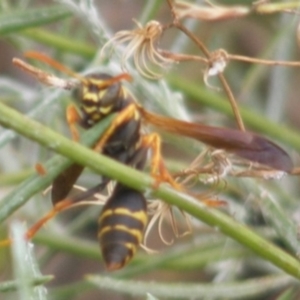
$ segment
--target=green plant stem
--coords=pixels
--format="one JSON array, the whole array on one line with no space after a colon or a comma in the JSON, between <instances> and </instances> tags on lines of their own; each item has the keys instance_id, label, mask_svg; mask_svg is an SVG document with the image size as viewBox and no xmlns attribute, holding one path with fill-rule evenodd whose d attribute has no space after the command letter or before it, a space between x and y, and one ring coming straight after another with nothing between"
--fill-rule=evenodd
<instances>
[{"instance_id":1,"label":"green plant stem","mask_svg":"<svg viewBox=\"0 0 300 300\"><path fill-rule=\"evenodd\" d=\"M201 243L199 245L189 244L184 246L178 247L174 249L171 247L166 251L157 255L150 255L146 254L142 255L137 255L132 263L126 268L120 271L115 275L119 278L126 278L149 272L154 269L191 270L198 270L211 263L235 257L248 256L249 252L244 249L235 245L231 248L227 247L227 251L224 255L222 246L225 242L225 238L221 236L217 241L214 235L214 238L201 239ZM101 259L98 242L81 241L76 238L65 235L61 235L57 233L51 233L49 231L38 234L34 237L34 242L40 244L45 245L53 250L66 252L77 256L100 261Z\"/></svg>"},{"instance_id":2,"label":"green plant stem","mask_svg":"<svg viewBox=\"0 0 300 300\"><path fill-rule=\"evenodd\" d=\"M83 43L62 35L54 34L46 30L38 28L28 29L20 32L20 34L25 36L33 40L41 43L45 45L50 46L56 49L75 54L77 54L88 59L92 59L92 58L96 52L96 48L93 46L86 43Z\"/></svg>"},{"instance_id":3,"label":"green plant stem","mask_svg":"<svg viewBox=\"0 0 300 300\"><path fill-rule=\"evenodd\" d=\"M278 140L285 144L292 146L295 150L300 151L300 134L295 130L282 124L277 124L267 119L262 115L247 108L239 105L239 109L244 123L258 132L265 134ZM217 110L231 117L235 116L234 115L229 102L225 98L209 91L205 88L198 85L179 76L168 76L168 82L176 88L181 90L186 96L206 106Z\"/></svg>"},{"instance_id":4,"label":"green plant stem","mask_svg":"<svg viewBox=\"0 0 300 300\"><path fill-rule=\"evenodd\" d=\"M131 187L141 191L152 191L153 196L161 199L169 204L174 205L229 236L250 249L260 256L271 262L279 268L291 275L300 279L300 261L279 248L258 235L244 225L237 222L229 216L215 209L206 206L197 200L187 194L179 192L162 183L157 189L152 189L156 180L143 173L122 164L86 148L78 143L69 140L37 122L30 119L1 103L0 104L0 124L6 127L10 128L27 137L69 158L79 164L86 166L98 173L116 180Z\"/></svg>"},{"instance_id":5,"label":"green plant stem","mask_svg":"<svg viewBox=\"0 0 300 300\"><path fill-rule=\"evenodd\" d=\"M125 279L159 269L164 270L178 270L176 271L198 270L212 263L225 260L229 258L235 258L243 256L244 257L249 255L249 252L243 248L236 245L229 249L228 247L225 255L223 247L226 242L226 238L221 236L217 240L215 235L212 237L201 238L200 243L183 245L184 246L171 247L166 251L157 255L149 255L137 256L129 266L121 270L116 274L114 274L114 278L121 278Z\"/></svg>"},{"instance_id":6,"label":"green plant stem","mask_svg":"<svg viewBox=\"0 0 300 300\"><path fill-rule=\"evenodd\" d=\"M0 187L17 184L23 181L27 178L35 173L35 171L31 168L32 169L27 169L19 172L17 173L0 174Z\"/></svg>"},{"instance_id":7,"label":"green plant stem","mask_svg":"<svg viewBox=\"0 0 300 300\"><path fill-rule=\"evenodd\" d=\"M15 291L17 290L19 283L15 281L6 281L0 283L0 291L1 293ZM42 285L49 282L49 281L53 280L54 277L50 275L46 275L48 276L42 276L35 278L31 280L33 286L37 286Z\"/></svg>"},{"instance_id":8,"label":"green plant stem","mask_svg":"<svg viewBox=\"0 0 300 300\"><path fill-rule=\"evenodd\" d=\"M52 249L66 252L75 255L86 258L93 259L100 261L101 257L99 247L97 243L95 242L83 241L82 239L78 239L73 237L62 235L57 234L59 233L51 233L47 232L42 234L37 234L34 238L34 242L37 242L39 244L46 245Z\"/></svg>"},{"instance_id":9,"label":"green plant stem","mask_svg":"<svg viewBox=\"0 0 300 300\"><path fill-rule=\"evenodd\" d=\"M78 298L78 295L82 295L85 291L91 290L91 284L86 281L81 280L67 285L60 285L59 287L53 288L51 292L52 298L53 299L65 300L66 299L74 299Z\"/></svg>"},{"instance_id":10,"label":"green plant stem","mask_svg":"<svg viewBox=\"0 0 300 300\"><path fill-rule=\"evenodd\" d=\"M144 282L133 280L119 280L103 276L94 276L90 275L86 277L89 282L101 289L124 293L133 296L144 296L149 293L157 297L183 299L203 299L207 298L214 299L222 299L225 294L227 299L238 299L253 298L261 296L269 290L279 290L290 285L294 280L287 276L268 276L256 279L246 280L242 282L226 283L211 283L205 284L193 283L172 283Z\"/></svg>"},{"instance_id":11,"label":"green plant stem","mask_svg":"<svg viewBox=\"0 0 300 300\"><path fill-rule=\"evenodd\" d=\"M19 30L23 30L31 27L44 25L67 17L71 16L71 12L64 6L60 5L53 5L51 6L45 6L38 8L27 10L14 11L8 14L4 14L0 15L0 35L5 35L10 33L14 33Z\"/></svg>"}]
</instances>

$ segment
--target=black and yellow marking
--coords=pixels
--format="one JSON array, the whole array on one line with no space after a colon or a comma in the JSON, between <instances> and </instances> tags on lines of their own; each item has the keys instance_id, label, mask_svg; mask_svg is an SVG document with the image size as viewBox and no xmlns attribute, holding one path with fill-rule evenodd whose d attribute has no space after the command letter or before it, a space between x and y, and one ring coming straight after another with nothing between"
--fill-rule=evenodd
<instances>
[{"instance_id":1,"label":"black and yellow marking","mask_svg":"<svg viewBox=\"0 0 300 300\"><path fill-rule=\"evenodd\" d=\"M161 154L161 139L156 133L148 134L143 133L141 129L142 122L146 122L172 133L190 137L205 143L213 147L227 150L243 158L280 170L290 172L293 167L291 159L285 151L266 139L249 132L208 126L168 118L150 113L137 103L129 91L121 85L121 80L130 80L131 78L128 74L124 73L114 77L104 73L90 74L84 77L42 54L35 52L30 52L26 56L42 61L72 77L77 79L77 83L72 80L64 80L57 78L18 59L14 59L14 63L34 76L43 83L66 89L77 88L75 97L79 107L68 107L67 118L74 140L79 140L79 134L75 125L79 123L86 128L90 128L106 116L116 113L116 117L94 147L94 150L132 167L139 170L144 169L148 150L152 150L152 157L150 165L152 178L156 178L154 188L161 182L167 182L178 190L183 189L173 178L165 167ZM104 207L99 219L99 238L104 260L108 270L115 270L123 267L132 258L143 238L143 234L147 221L146 201L142 193L117 183L116 188ZM72 165L53 181L52 198L54 208L34 225L26 235L27 238L31 238L39 228L59 212L71 206L74 202L83 200L104 188L110 179L105 177L102 183L74 197L66 198L69 192L84 167L78 165Z\"/></svg>"},{"instance_id":2,"label":"black and yellow marking","mask_svg":"<svg viewBox=\"0 0 300 300\"><path fill-rule=\"evenodd\" d=\"M132 79L129 74L123 73L115 77L102 73L92 73L83 77L43 54L32 52L26 56L39 60L76 79L77 82L73 81L59 80L59 87L67 89L74 89L75 105L68 106L67 113L67 119L74 140L79 140L79 133L75 125L79 124L85 128L90 128L107 116L116 113L116 117L94 147L94 150L132 167L139 170L143 170L147 159L148 150L152 150L151 170L158 183L163 179L174 184L164 167L160 153L160 141L157 136L144 134L141 129L143 118L143 110L136 102L134 96L123 86L120 81ZM100 241L102 252L107 269L114 270L121 268L131 259L142 241L144 230L147 224L147 208L146 201L142 193L117 183L114 191L104 207L99 219L99 232L98 237ZM57 212L56 207L68 200L67 204L71 206L72 202L84 200L91 195L104 189L110 178L103 177L103 182L81 194L68 198L68 194L82 171L83 167L79 165L73 164L56 178L53 183L52 196L52 201L55 207L55 215ZM19 60L18 65L46 84L55 85L52 76ZM34 232L49 219L47 215L34 228Z\"/></svg>"},{"instance_id":3,"label":"black and yellow marking","mask_svg":"<svg viewBox=\"0 0 300 300\"><path fill-rule=\"evenodd\" d=\"M147 224L147 207L146 200L141 192L136 191L130 188L124 186L118 183L113 193L103 208L98 221L99 229L98 236L103 257L106 267L110 271L120 269L129 262L137 250L143 239L144 230Z\"/></svg>"}]
</instances>

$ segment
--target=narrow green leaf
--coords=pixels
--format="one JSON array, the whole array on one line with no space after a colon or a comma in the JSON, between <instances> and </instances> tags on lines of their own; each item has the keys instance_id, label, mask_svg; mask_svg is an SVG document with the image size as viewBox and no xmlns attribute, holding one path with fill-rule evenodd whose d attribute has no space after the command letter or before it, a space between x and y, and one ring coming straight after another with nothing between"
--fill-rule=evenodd
<instances>
[{"instance_id":1,"label":"narrow green leaf","mask_svg":"<svg viewBox=\"0 0 300 300\"><path fill-rule=\"evenodd\" d=\"M201 284L197 283L193 284L189 283L177 283L145 282L133 280L117 280L109 277L101 276L94 276L90 275L86 277L88 281L102 290L109 290L133 296L145 296L148 292L157 297L181 299L203 299L207 298L214 299L222 299L225 294L227 299L234 299L257 298L264 295L266 292L279 290L292 284L295 280L288 276L268 276L250 280L246 280L238 282L228 283L215 283Z\"/></svg>"},{"instance_id":2,"label":"narrow green leaf","mask_svg":"<svg viewBox=\"0 0 300 300\"><path fill-rule=\"evenodd\" d=\"M15 32L19 30L23 30L27 28L44 25L67 17L71 15L71 13L65 6L59 5L53 6L44 6L41 8L26 10L15 11L11 13L7 14L7 13L0 15L0 35L4 35Z\"/></svg>"},{"instance_id":3,"label":"narrow green leaf","mask_svg":"<svg viewBox=\"0 0 300 300\"><path fill-rule=\"evenodd\" d=\"M27 169L16 173L0 174L0 187L17 184L28 178L28 177L34 173L34 170L32 169Z\"/></svg>"},{"instance_id":4,"label":"narrow green leaf","mask_svg":"<svg viewBox=\"0 0 300 300\"><path fill-rule=\"evenodd\" d=\"M101 261L100 249L98 243L94 242L86 241L77 238L64 235L61 235L57 233L52 234L48 232L41 234L37 234L34 238L34 242L39 244L46 245L52 249L65 252L82 257L91 259ZM100 268L100 263L99 266Z\"/></svg>"},{"instance_id":5,"label":"narrow green leaf","mask_svg":"<svg viewBox=\"0 0 300 300\"><path fill-rule=\"evenodd\" d=\"M0 293L15 291L17 290L18 283L14 280L12 281L10 281L0 282ZM54 277L50 275L46 275L48 276L42 276L32 279L30 283L31 283L32 286L35 286L42 285L49 282L49 281L53 280Z\"/></svg>"},{"instance_id":6,"label":"narrow green leaf","mask_svg":"<svg viewBox=\"0 0 300 300\"><path fill-rule=\"evenodd\" d=\"M46 30L38 28L28 29L20 32L20 34L45 45L51 46L53 48L67 52L77 54L84 57L88 59L92 58L96 52L96 48L89 44L74 40L75 39L66 36L62 36L57 34L54 34Z\"/></svg>"}]
</instances>

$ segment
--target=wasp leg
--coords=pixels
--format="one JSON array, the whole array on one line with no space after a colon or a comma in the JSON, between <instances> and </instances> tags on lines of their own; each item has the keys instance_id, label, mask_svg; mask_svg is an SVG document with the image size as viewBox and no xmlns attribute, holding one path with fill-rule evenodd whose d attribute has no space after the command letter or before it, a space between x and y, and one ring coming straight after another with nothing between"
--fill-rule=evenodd
<instances>
[{"instance_id":1,"label":"wasp leg","mask_svg":"<svg viewBox=\"0 0 300 300\"><path fill-rule=\"evenodd\" d=\"M28 230L25 235L25 240L29 240L36 234L39 229L51 219L57 215L60 212L72 206L73 202L71 199L65 199L54 206L52 210L51 210L43 217ZM0 247L10 246L13 241L12 239L7 239L0 242Z\"/></svg>"},{"instance_id":2,"label":"wasp leg","mask_svg":"<svg viewBox=\"0 0 300 300\"><path fill-rule=\"evenodd\" d=\"M64 200L63 200L58 203L46 214L28 230L25 236L27 240L28 240L32 239L35 234L50 220L53 218L59 213L71 207L74 202L73 203L72 199L66 199Z\"/></svg>"},{"instance_id":3,"label":"wasp leg","mask_svg":"<svg viewBox=\"0 0 300 300\"><path fill-rule=\"evenodd\" d=\"M175 188L179 190L183 189L174 179L170 174L164 165L163 160L161 154L161 141L159 135L155 133L142 137L141 146L147 148L152 149L153 152L151 164L151 174L156 180L156 187L162 182L167 182ZM136 104L130 104L118 114L104 134L94 148L95 151L100 152L103 148L107 142L115 132L118 127L132 119L139 119L140 115L139 110Z\"/></svg>"},{"instance_id":4,"label":"wasp leg","mask_svg":"<svg viewBox=\"0 0 300 300\"><path fill-rule=\"evenodd\" d=\"M161 140L160 136L156 133L151 133L153 134L145 135L142 140L142 145L151 149L152 150L151 169L151 176L155 178L156 180L155 187L156 187L162 182L167 182L173 187L178 190L183 190L183 187L178 183L175 180L169 172L165 166L161 153Z\"/></svg>"},{"instance_id":5,"label":"wasp leg","mask_svg":"<svg viewBox=\"0 0 300 300\"><path fill-rule=\"evenodd\" d=\"M225 207L227 204L227 202L223 200L213 199L200 199L201 202L210 207Z\"/></svg>"},{"instance_id":6,"label":"wasp leg","mask_svg":"<svg viewBox=\"0 0 300 300\"><path fill-rule=\"evenodd\" d=\"M72 197L68 198L66 198L56 203L55 204L51 210L42 218L29 229L26 234L26 239L31 239L44 224L45 224L59 213L65 210L70 208L74 204L84 200L92 196L101 191L106 187L110 180L109 179L105 179L105 180L92 188L89 189Z\"/></svg>"},{"instance_id":7,"label":"wasp leg","mask_svg":"<svg viewBox=\"0 0 300 300\"><path fill-rule=\"evenodd\" d=\"M87 190L73 197L67 198L56 203L51 210L47 213L28 230L25 235L25 239L28 240L32 239L39 230L49 221L61 212L70 208L75 204L88 198L101 191L106 187L110 180L111 179L105 179L104 181L94 187ZM0 248L11 245L13 241L12 239L7 239L0 242Z\"/></svg>"},{"instance_id":8,"label":"wasp leg","mask_svg":"<svg viewBox=\"0 0 300 300\"><path fill-rule=\"evenodd\" d=\"M125 108L120 112L118 114L113 121L109 127L102 136L94 148L95 152L101 152L101 151L109 139L114 133L118 127L125 123L133 118L140 118L137 114L138 112L136 104L131 104Z\"/></svg>"},{"instance_id":9,"label":"wasp leg","mask_svg":"<svg viewBox=\"0 0 300 300\"><path fill-rule=\"evenodd\" d=\"M78 111L74 105L69 105L67 108L66 114L67 122L68 122L71 133L73 140L78 141L79 139L79 135L76 125L81 119L81 117Z\"/></svg>"}]
</instances>

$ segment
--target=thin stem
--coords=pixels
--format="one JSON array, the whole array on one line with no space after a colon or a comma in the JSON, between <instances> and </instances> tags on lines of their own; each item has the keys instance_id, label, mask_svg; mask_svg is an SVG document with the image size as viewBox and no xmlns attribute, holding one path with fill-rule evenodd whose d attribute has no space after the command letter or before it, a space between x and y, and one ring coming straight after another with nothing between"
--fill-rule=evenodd
<instances>
[{"instance_id":1,"label":"thin stem","mask_svg":"<svg viewBox=\"0 0 300 300\"><path fill-rule=\"evenodd\" d=\"M59 153L68 157L77 163L88 167L98 173L118 181L124 184L141 191L152 191L153 196L162 199L168 204L173 205L215 228L239 242L287 273L295 277L300 279L300 261L289 254L258 235L243 224L239 223L229 216L213 208L209 208L189 195L181 193L162 183L157 189L153 190L155 179L147 175L84 147L79 144L69 140L37 122L30 119L0 103L0 124L6 127L10 128L31 139Z\"/></svg>"},{"instance_id":2,"label":"thin stem","mask_svg":"<svg viewBox=\"0 0 300 300\"><path fill-rule=\"evenodd\" d=\"M62 35L54 34L46 30L38 28L33 29L29 29L21 31L20 34L45 45L51 46L53 48L67 52L74 53L86 58L91 59L95 55L96 51L96 47L79 41L74 40L74 38L70 38Z\"/></svg>"},{"instance_id":3,"label":"thin stem","mask_svg":"<svg viewBox=\"0 0 300 300\"><path fill-rule=\"evenodd\" d=\"M173 26L174 26L178 29L184 33L197 45L207 58L209 62L212 61L213 58L210 52L198 37L197 37L189 30L183 25L181 23L177 17L175 9L174 10L173 0L167 0L173 17ZM243 131L245 131L245 129L242 118L239 111L236 101L232 92L223 74L218 74L224 89L227 94L228 97L235 117L237 121L238 127ZM210 66L210 62L208 65Z\"/></svg>"},{"instance_id":4,"label":"thin stem","mask_svg":"<svg viewBox=\"0 0 300 300\"><path fill-rule=\"evenodd\" d=\"M173 2L173 0L167 0L168 4L170 8L173 19L173 21L172 25L181 31L185 34L197 45L207 58L210 58L210 53L209 51L202 42L183 25L182 25L177 17L174 7Z\"/></svg>"},{"instance_id":5,"label":"thin stem","mask_svg":"<svg viewBox=\"0 0 300 300\"><path fill-rule=\"evenodd\" d=\"M239 108L236 102L233 94L229 86L225 77L222 73L219 73L218 76L229 98L230 103L234 114L237 121L238 126L240 130L245 131L245 128L241 114L239 110Z\"/></svg>"},{"instance_id":6,"label":"thin stem","mask_svg":"<svg viewBox=\"0 0 300 300\"><path fill-rule=\"evenodd\" d=\"M296 67L300 67L300 62L298 61L287 61L273 60L263 59L252 57L245 56L232 54L227 54L227 58L230 60L243 61L241 62L249 63L253 64L253 63L265 65L273 66L277 66Z\"/></svg>"},{"instance_id":7,"label":"thin stem","mask_svg":"<svg viewBox=\"0 0 300 300\"><path fill-rule=\"evenodd\" d=\"M193 284L181 283L151 282L145 282L133 280L119 280L103 276L94 276L90 275L86 277L88 281L102 290L105 289L125 293L134 296L143 296L149 293L160 298L182 298L186 299L193 298L197 295L197 299L203 299L207 298L214 299L221 299L225 294L228 299L258 298L269 290L274 291L288 286L295 282L291 278L282 275L272 276L266 276L258 279L246 280L242 282L226 283L213 283L201 284L197 283Z\"/></svg>"}]
</instances>

